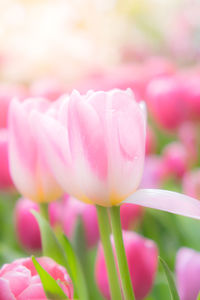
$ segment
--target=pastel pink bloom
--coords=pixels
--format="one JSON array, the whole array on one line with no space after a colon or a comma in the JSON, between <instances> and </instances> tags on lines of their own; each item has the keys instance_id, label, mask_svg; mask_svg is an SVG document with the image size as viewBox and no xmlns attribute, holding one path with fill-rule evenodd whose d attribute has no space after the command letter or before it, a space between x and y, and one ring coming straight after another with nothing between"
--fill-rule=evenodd
<instances>
[{"instance_id":1,"label":"pastel pink bloom","mask_svg":"<svg viewBox=\"0 0 200 300\"><path fill-rule=\"evenodd\" d=\"M200 199L200 169L195 169L195 170L188 172L184 175L182 184L183 190L183 192L187 195L198 199L199 201Z\"/></svg>"},{"instance_id":2,"label":"pastel pink bloom","mask_svg":"<svg viewBox=\"0 0 200 300\"><path fill-rule=\"evenodd\" d=\"M90 204L99 204L103 206L109 206L118 204L137 189L142 175L145 150L145 125L146 121L145 112L135 100L131 91L113 90L109 92L89 92L84 97L75 91L68 97L63 98L59 109L59 117L56 119L47 114L33 113L31 118L43 153L48 160L50 166L58 182L67 193L78 199Z\"/></svg>"},{"instance_id":3,"label":"pastel pink bloom","mask_svg":"<svg viewBox=\"0 0 200 300\"><path fill-rule=\"evenodd\" d=\"M176 277L178 289L180 297L181 300L196 300L198 295L200 291L200 282L199 278L200 274L200 253L192 249L186 248L182 248L178 251L176 259Z\"/></svg>"},{"instance_id":4,"label":"pastel pink bloom","mask_svg":"<svg viewBox=\"0 0 200 300\"><path fill-rule=\"evenodd\" d=\"M61 189L47 166L45 154L38 145L33 128L35 125L30 123L30 115L31 111L38 111L43 112L47 110L49 106L49 104L47 100L40 98L31 98L21 103L17 100L15 100L11 103L9 115L9 158L11 175L14 183L23 196L37 202L49 202L58 198L62 193Z\"/></svg>"},{"instance_id":5,"label":"pastel pink bloom","mask_svg":"<svg viewBox=\"0 0 200 300\"><path fill-rule=\"evenodd\" d=\"M10 103L12 99L16 97L20 99L21 100L25 98L27 93L24 87L15 85L11 85L1 84L0 87L0 128L6 128L7 126L8 112Z\"/></svg>"},{"instance_id":6,"label":"pastel pink bloom","mask_svg":"<svg viewBox=\"0 0 200 300\"><path fill-rule=\"evenodd\" d=\"M95 206L82 203L74 198L70 197L65 203L63 208L62 206L62 212L61 222L63 230L65 233L69 238L73 238L75 231L78 219L80 216L83 223L83 227L85 234L86 242L89 247L93 247L97 242L99 239L99 232L97 216Z\"/></svg>"},{"instance_id":7,"label":"pastel pink bloom","mask_svg":"<svg viewBox=\"0 0 200 300\"><path fill-rule=\"evenodd\" d=\"M163 151L163 167L165 167L166 175L174 175L179 178L183 176L184 174L188 169L190 165L190 157L185 146L179 142L172 142L165 147Z\"/></svg>"},{"instance_id":8,"label":"pastel pink bloom","mask_svg":"<svg viewBox=\"0 0 200 300\"><path fill-rule=\"evenodd\" d=\"M31 259L32 258L23 258L14 261L10 264L5 264L0 270L0 300L28 300L26 299L35 300L46 300L45 292L44 292L42 284L35 268ZM51 259L47 257L36 258L37 260L42 267L56 280L60 280L60 285L63 290L70 299L74 298L73 297L73 289L71 280L66 270L61 266Z\"/></svg>"},{"instance_id":9,"label":"pastel pink bloom","mask_svg":"<svg viewBox=\"0 0 200 300\"><path fill-rule=\"evenodd\" d=\"M35 218L31 212L31 210L35 210L39 212L39 205L36 203L31 201L31 200L24 198L20 198L17 202L15 209L15 226L17 235L19 240L23 247L30 251L31 250L35 251L37 250L41 250L41 240L39 227L37 222Z\"/></svg>"},{"instance_id":10,"label":"pastel pink bloom","mask_svg":"<svg viewBox=\"0 0 200 300\"><path fill-rule=\"evenodd\" d=\"M47 78L45 79L41 79L33 83L30 87L30 92L31 96L36 97L43 97L48 99L49 100L53 101L57 99L65 92L66 92L63 86L58 80L51 78Z\"/></svg>"},{"instance_id":11,"label":"pastel pink bloom","mask_svg":"<svg viewBox=\"0 0 200 300\"><path fill-rule=\"evenodd\" d=\"M136 299L137 300L144 299L148 294L152 288L157 268L157 259L158 253L157 248L154 242L150 240L146 239L139 235L133 232L124 231L123 234L124 244L132 283ZM110 299L110 296L108 280L103 248L100 243L99 246L96 261L95 274L97 283L100 290L106 299ZM113 238L111 238L112 244L114 248Z\"/></svg>"},{"instance_id":12,"label":"pastel pink bloom","mask_svg":"<svg viewBox=\"0 0 200 300\"><path fill-rule=\"evenodd\" d=\"M154 153L155 153L156 147L156 137L154 132L150 125L147 126L146 139L146 150L145 148L146 155L148 155Z\"/></svg>"},{"instance_id":13,"label":"pastel pink bloom","mask_svg":"<svg viewBox=\"0 0 200 300\"><path fill-rule=\"evenodd\" d=\"M184 101L185 90L181 80L178 76L171 76L169 77L165 77L156 79L151 81L147 89L146 100L148 104L150 111L157 122L166 129L171 130L175 129L185 120L187 113L187 107Z\"/></svg>"},{"instance_id":14,"label":"pastel pink bloom","mask_svg":"<svg viewBox=\"0 0 200 300\"><path fill-rule=\"evenodd\" d=\"M8 157L8 130L6 129L0 129L0 189L7 189L13 187L13 183L10 175Z\"/></svg>"}]
</instances>

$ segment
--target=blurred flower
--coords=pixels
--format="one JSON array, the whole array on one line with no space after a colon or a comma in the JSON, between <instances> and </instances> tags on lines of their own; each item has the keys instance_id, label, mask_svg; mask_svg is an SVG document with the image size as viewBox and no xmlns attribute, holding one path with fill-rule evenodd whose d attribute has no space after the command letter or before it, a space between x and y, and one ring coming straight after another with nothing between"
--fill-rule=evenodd
<instances>
[{"instance_id":1,"label":"blurred flower","mask_svg":"<svg viewBox=\"0 0 200 300\"><path fill-rule=\"evenodd\" d=\"M166 129L171 130L175 129L185 120L187 111L185 103L183 100L185 91L182 85L182 82L179 77L175 76L171 76L169 77L165 77L152 80L147 88L146 100L150 111L157 122Z\"/></svg>"},{"instance_id":2,"label":"blurred flower","mask_svg":"<svg viewBox=\"0 0 200 300\"><path fill-rule=\"evenodd\" d=\"M9 300L13 299L20 300L35 299L46 300L46 298L40 278L32 262L31 258L23 258L14 261L10 264L5 264L0 270L0 280L1 300ZM50 258L46 257L42 257L37 259L39 263L56 281L58 280L60 286L69 298L72 299L73 297L73 289L71 280L68 274L65 269Z\"/></svg>"},{"instance_id":3,"label":"blurred flower","mask_svg":"<svg viewBox=\"0 0 200 300\"><path fill-rule=\"evenodd\" d=\"M183 190L183 191L185 194L198 199L199 201L200 199L200 169L195 169L195 170L188 172L184 175L182 184Z\"/></svg>"},{"instance_id":4,"label":"blurred flower","mask_svg":"<svg viewBox=\"0 0 200 300\"><path fill-rule=\"evenodd\" d=\"M148 155L154 153L155 153L156 147L156 137L154 132L151 126L149 125L147 126L146 139L146 155Z\"/></svg>"},{"instance_id":5,"label":"blurred flower","mask_svg":"<svg viewBox=\"0 0 200 300\"><path fill-rule=\"evenodd\" d=\"M153 241L144 238L133 232L128 232L124 231L123 236L125 248L129 269L135 295L137 300L143 299L147 296L151 289L153 284L157 268L157 254L158 256L157 248ZM105 261L102 244L100 242L99 246L96 261L95 274L97 283L100 290L106 299L110 299L110 296L108 280ZM114 249L114 243L112 237L112 244Z\"/></svg>"},{"instance_id":6,"label":"blurred flower","mask_svg":"<svg viewBox=\"0 0 200 300\"><path fill-rule=\"evenodd\" d=\"M162 160L163 158L163 167L165 170L165 175L168 176L174 175L179 178L181 178L189 168L191 160L192 159L187 151L186 147L182 144L179 142L173 142L169 144L163 149Z\"/></svg>"},{"instance_id":7,"label":"blurred flower","mask_svg":"<svg viewBox=\"0 0 200 300\"><path fill-rule=\"evenodd\" d=\"M8 157L8 130L6 129L0 129L0 189L7 189L13 187L13 183L10 175Z\"/></svg>"},{"instance_id":8,"label":"blurred flower","mask_svg":"<svg viewBox=\"0 0 200 300\"><path fill-rule=\"evenodd\" d=\"M36 203L31 201L31 200L24 198L22 198L17 201L15 209L15 222L16 232L19 240L23 247L30 251L34 251L41 250L41 240L39 227L37 222L35 218L31 212L31 210L34 210L39 211L39 205Z\"/></svg>"},{"instance_id":9,"label":"blurred flower","mask_svg":"<svg viewBox=\"0 0 200 300\"><path fill-rule=\"evenodd\" d=\"M33 98L21 103L19 101L15 100L11 103L9 117L9 152L10 170L13 181L20 192L26 197L37 202L49 202L58 198L62 194L61 190L47 166L45 154L41 152L39 145L34 135L30 121L30 113L32 110L45 111L48 109L49 104L47 100L40 98Z\"/></svg>"},{"instance_id":10,"label":"blurred flower","mask_svg":"<svg viewBox=\"0 0 200 300\"><path fill-rule=\"evenodd\" d=\"M182 300L196 300L198 295L200 291L200 283L199 279L200 273L200 253L192 249L186 248L182 248L178 251L176 259L176 277L180 298Z\"/></svg>"},{"instance_id":11,"label":"blurred flower","mask_svg":"<svg viewBox=\"0 0 200 300\"><path fill-rule=\"evenodd\" d=\"M141 106L134 99L133 94L129 91L113 90L109 92L96 92L89 91L87 95L81 96L78 92L74 91L69 97L64 97L60 106L58 121L46 114L41 114L37 112L33 113L31 118L40 144L40 148L45 156L59 183L67 193L87 203L105 206L109 206L118 204L135 191L139 184L142 174L145 150L145 128L146 118L145 113Z\"/></svg>"},{"instance_id":12,"label":"blurred flower","mask_svg":"<svg viewBox=\"0 0 200 300\"><path fill-rule=\"evenodd\" d=\"M155 155L147 155L145 159L144 169L143 174L140 185L140 188L151 189L156 189L161 187L163 179L165 178L166 172L165 167L163 163L163 159L161 156Z\"/></svg>"},{"instance_id":13,"label":"blurred flower","mask_svg":"<svg viewBox=\"0 0 200 300\"><path fill-rule=\"evenodd\" d=\"M197 162L198 156L198 136L197 127L195 123L187 121L189 122L185 122L179 127L178 132L178 136L181 142L185 147L187 149L188 155L189 156L190 156L191 163L193 163Z\"/></svg>"}]
</instances>

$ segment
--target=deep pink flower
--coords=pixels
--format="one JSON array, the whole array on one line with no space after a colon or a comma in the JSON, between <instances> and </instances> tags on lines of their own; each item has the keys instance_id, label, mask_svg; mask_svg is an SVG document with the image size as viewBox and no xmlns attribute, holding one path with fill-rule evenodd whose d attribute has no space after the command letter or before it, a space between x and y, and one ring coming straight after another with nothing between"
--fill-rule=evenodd
<instances>
[{"instance_id":1,"label":"deep pink flower","mask_svg":"<svg viewBox=\"0 0 200 300\"><path fill-rule=\"evenodd\" d=\"M143 299L147 296L151 289L153 284L157 268L157 254L158 256L157 248L154 242L146 239L133 232L128 232L124 231L123 236L125 248L129 269L135 295L137 300ZM99 244L98 252L96 260L96 265L95 274L97 283L100 290L106 298L106 299L110 299L110 296L108 280L103 248L101 244ZM112 240L112 244L114 244L113 239Z\"/></svg>"},{"instance_id":2,"label":"deep pink flower","mask_svg":"<svg viewBox=\"0 0 200 300\"><path fill-rule=\"evenodd\" d=\"M39 277L31 259L32 258L24 258L13 261L11 264L5 264L0 270L0 299L3 300L28 300L26 299L34 300L38 299L43 300L47 300ZM42 257L37 259L40 264L55 280L59 279L61 287L66 294L70 299L73 299L73 289L71 280L66 270L61 266L51 259L47 257Z\"/></svg>"},{"instance_id":3,"label":"deep pink flower","mask_svg":"<svg viewBox=\"0 0 200 300\"><path fill-rule=\"evenodd\" d=\"M15 222L16 232L19 240L22 245L28 250L32 250L36 251L37 250L41 250L41 240L39 227L37 222L35 218L31 212L31 210L34 210L39 211L39 205L36 203L30 200L25 198L20 198L17 202L15 209Z\"/></svg>"}]
</instances>

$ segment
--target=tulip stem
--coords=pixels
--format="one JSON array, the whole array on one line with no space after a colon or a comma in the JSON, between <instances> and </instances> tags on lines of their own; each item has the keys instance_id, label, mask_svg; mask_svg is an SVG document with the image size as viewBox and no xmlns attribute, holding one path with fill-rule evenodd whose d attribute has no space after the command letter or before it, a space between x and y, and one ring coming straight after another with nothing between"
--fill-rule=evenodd
<instances>
[{"instance_id":1,"label":"tulip stem","mask_svg":"<svg viewBox=\"0 0 200 300\"><path fill-rule=\"evenodd\" d=\"M122 298L120 286L115 263L114 257L111 244L110 237L110 227L107 209L101 206L96 205L96 208L98 217L98 221L101 239L104 251L105 260L108 274L109 283L111 298L113 300L121 300Z\"/></svg>"},{"instance_id":2,"label":"tulip stem","mask_svg":"<svg viewBox=\"0 0 200 300\"><path fill-rule=\"evenodd\" d=\"M40 213L42 216L43 217L48 221L49 221L48 208L48 203L40 203Z\"/></svg>"},{"instance_id":3,"label":"tulip stem","mask_svg":"<svg viewBox=\"0 0 200 300\"><path fill-rule=\"evenodd\" d=\"M113 207L109 208L111 220L112 230L114 238L116 251L116 255L117 257L120 274L124 296L126 300L133 300L135 299L131 280L128 266L127 259L125 251L122 233L120 215L120 207L118 206L111 206Z\"/></svg>"}]
</instances>

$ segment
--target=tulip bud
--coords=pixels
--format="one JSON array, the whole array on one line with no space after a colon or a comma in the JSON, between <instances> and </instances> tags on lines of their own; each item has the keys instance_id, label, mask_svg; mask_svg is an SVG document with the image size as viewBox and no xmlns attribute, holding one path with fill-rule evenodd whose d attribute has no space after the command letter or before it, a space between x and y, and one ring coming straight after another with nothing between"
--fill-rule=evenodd
<instances>
[{"instance_id":1,"label":"tulip bud","mask_svg":"<svg viewBox=\"0 0 200 300\"><path fill-rule=\"evenodd\" d=\"M153 284L157 268L157 248L153 241L144 238L133 232L128 232L124 231L123 236L125 248L131 279L136 299L137 300L143 299L147 296L151 289ZM100 290L106 299L110 299L109 285L108 280L103 248L100 242L96 261L95 274L97 283ZM111 238L112 244L114 249L113 237Z\"/></svg>"},{"instance_id":2,"label":"tulip bud","mask_svg":"<svg viewBox=\"0 0 200 300\"><path fill-rule=\"evenodd\" d=\"M24 198L20 198L17 202L15 209L15 220L16 232L19 240L23 247L29 251L33 250L34 251L41 250L41 240L39 227L37 221L31 212L31 210L34 210L39 211L39 205L36 203L31 201L31 200Z\"/></svg>"}]
</instances>

